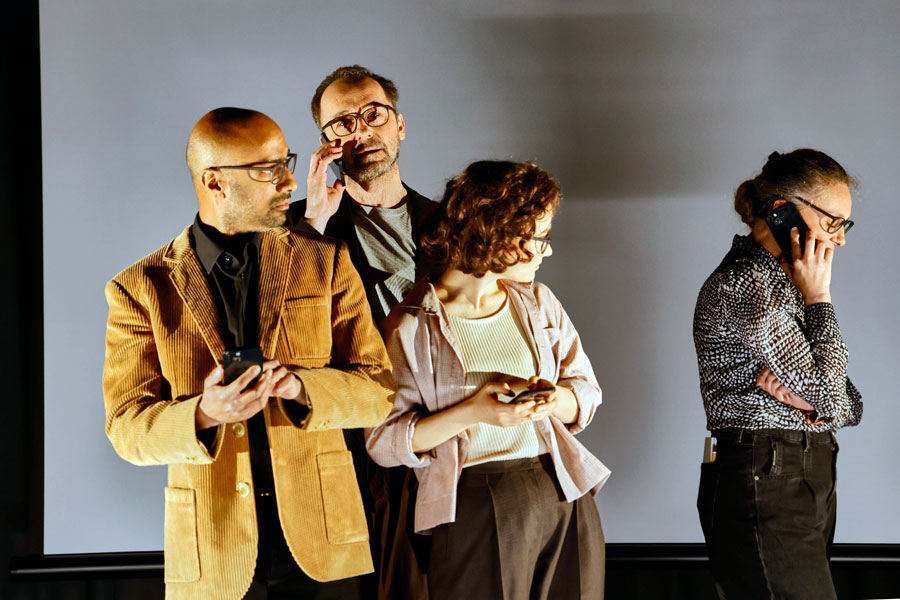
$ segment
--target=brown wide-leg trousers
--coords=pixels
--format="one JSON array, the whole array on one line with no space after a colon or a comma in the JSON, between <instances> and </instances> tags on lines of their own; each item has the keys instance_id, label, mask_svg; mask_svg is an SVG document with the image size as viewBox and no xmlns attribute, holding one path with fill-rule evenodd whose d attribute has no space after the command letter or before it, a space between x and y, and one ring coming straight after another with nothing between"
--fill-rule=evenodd
<instances>
[{"instance_id":1,"label":"brown wide-leg trousers","mask_svg":"<svg viewBox=\"0 0 900 600\"><path fill-rule=\"evenodd\" d=\"M572 503L566 501L559 486L550 457L546 454L536 458L491 462L464 469L458 487L456 521L434 528L428 579L430 600L570 600L574 599L595 600L603 598L605 563L604 539L599 515L591 495L587 494Z\"/></svg>"}]
</instances>

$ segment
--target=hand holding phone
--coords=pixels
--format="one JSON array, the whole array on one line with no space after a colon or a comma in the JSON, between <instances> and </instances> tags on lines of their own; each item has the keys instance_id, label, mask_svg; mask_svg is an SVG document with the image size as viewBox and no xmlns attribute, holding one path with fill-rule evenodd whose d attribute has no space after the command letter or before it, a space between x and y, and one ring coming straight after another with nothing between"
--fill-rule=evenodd
<instances>
[{"instance_id":1,"label":"hand holding phone","mask_svg":"<svg viewBox=\"0 0 900 600\"><path fill-rule=\"evenodd\" d=\"M342 184L346 185L345 177L344 175L343 160L342 156L338 158L334 158L328 165L329 169L334 176L336 180ZM324 132L321 132L322 141L326 144L331 145L332 141L327 138ZM338 146L332 146L338 148L343 147L339 144Z\"/></svg>"},{"instance_id":2,"label":"hand holding phone","mask_svg":"<svg viewBox=\"0 0 900 600\"><path fill-rule=\"evenodd\" d=\"M508 402L511 404L518 404L532 400L536 400L537 403L541 403L541 400L534 397L540 394L550 393L555 391L555 387L544 387L533 389L527 389L520 392Z\"/></svg>"},{"instance_id":3,"label":"hand holding phone","mask_svg":"<svg viewBox=\"0 0 900 600\"><path fill-rule=\"evenodd\" d=\"M323 132L322 137L322 143L311 155L309 172L307 178L307 196L304 217L308 224L322 234L329 220L337 211L340 205L345 188L344 183L345 179L341 159L343 151L339 141L335 143L328 141ZM329 169L333 170L338 169L335 173L338 177L329 187Z\"/></svg>"}]
</instances>

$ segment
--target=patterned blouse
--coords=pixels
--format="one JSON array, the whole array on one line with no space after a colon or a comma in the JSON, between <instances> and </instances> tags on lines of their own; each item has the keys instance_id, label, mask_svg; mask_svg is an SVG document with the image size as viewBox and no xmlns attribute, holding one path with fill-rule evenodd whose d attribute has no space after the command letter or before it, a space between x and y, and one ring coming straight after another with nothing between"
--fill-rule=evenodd
<instances>
[{"instance_id":1,"label":"patterned blouse","mask_svg":"<svg viewBox=\"0 0 900 600\"><path fill-rule=\"evenodd\" d=\"M698 360L701 389L709 430L731 427L752 429L773 428L813 431L827 431L858 424L862 414L861 395L847 376L848 353L831 303L820 303L805 307L802 295L779 265L779 260L750 237L736 235L731 250L701 288L695 309L693 331ZM780 383L813 406L818 414L819 424L810 424L804 412L780 402L756 385L757 377L766 366L772 371Z\"/></svg>"}]
</instances>

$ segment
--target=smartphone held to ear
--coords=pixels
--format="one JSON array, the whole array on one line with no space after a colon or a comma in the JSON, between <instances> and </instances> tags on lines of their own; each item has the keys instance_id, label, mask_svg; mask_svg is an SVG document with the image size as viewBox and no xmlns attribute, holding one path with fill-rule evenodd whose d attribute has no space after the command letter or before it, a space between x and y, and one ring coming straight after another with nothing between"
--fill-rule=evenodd
<instances>
[{"instance_id":1,"label":"smartphone held to ear","mask_svg":"<svg viewBox=\"0 0 900 600\"><path fill-rule=\"evenodd\" d=\"M798 228L801 255L805 247L808 227L794 204L787 202L766 215L765 220L772 233L775 240L781 249L784 256L789 262L792 258L791 235L791 228Z\"/></svg>"}]
</instances>

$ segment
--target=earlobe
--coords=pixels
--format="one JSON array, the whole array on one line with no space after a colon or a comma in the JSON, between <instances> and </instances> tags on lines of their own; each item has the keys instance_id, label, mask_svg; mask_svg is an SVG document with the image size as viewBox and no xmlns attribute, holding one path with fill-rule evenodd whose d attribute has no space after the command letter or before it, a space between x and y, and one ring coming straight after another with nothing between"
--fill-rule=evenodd
<instances>
[{"instance_id":1,"label":"earlobe","mask_svg":"<svg viewBox=\"0 0 900 600\"><path fill-rule=\"evenodd\" d=\"M402 114L398 113L397 115L399 139L404 141L405 137L405 121Z\"/></svg>"},{"instance_id":2,"label":"earlobe","mask_svg":"<svg viewBox=\"0 0 900 600\"><path fill-rule=\"evenodd\" d=\"M204 187L213 197L217 198L224 197L224 190L222 184L220 172L212 169L205 169L201 175L201 181Z\"/></svg>"}]
</instances>

